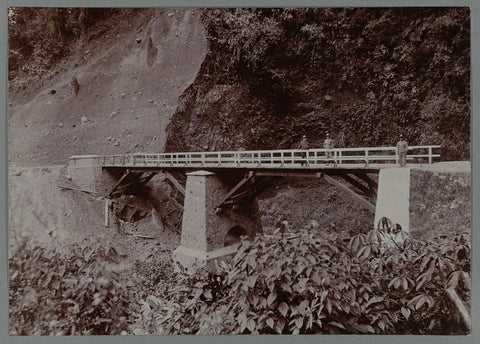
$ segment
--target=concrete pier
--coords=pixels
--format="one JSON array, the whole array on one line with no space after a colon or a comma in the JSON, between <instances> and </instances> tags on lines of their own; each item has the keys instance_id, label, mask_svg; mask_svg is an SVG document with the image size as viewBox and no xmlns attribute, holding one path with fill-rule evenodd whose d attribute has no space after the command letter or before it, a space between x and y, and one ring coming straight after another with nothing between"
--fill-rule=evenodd
<instances>
[{"instance_id":1,"label":"concrete pier","mask_svg":"<svg viewBox=\"0 0 480 344\"><path fill-rule=\"evenodd\" d=\"M70 157L68 168L68 174L73 182L78 186L86 191L97 192L97 183L101 180L103 176L102 166L99 161L99 157L96 155L87 155L83 156L74 156Z\"/></svg>"},{"instance_id":2,"label":"concrete pier","mask_svg":"<svg viewBox=\"0 0 480 344\"><path fill-rule=\"evenodd\" d=\"M230 189L214 172L199 171L186 174L187 178L181 239L181 245L173 252L173 259L180 264L188 271L193 271L197 268L203 266L216 259L235 253L237 246L229 244L227 239L244 234L253 239L257 233L261 231L261 222L257 203L254 199L234 209L229 209L216 212L215 205L227 194Z\"/></svg>"},{"instance_id":3,"label":"concrete pier","mask_svg":"<svg viewBox=\"0 0 480 344\"><path fill-rule=\"evenodd\" d=\"M377 227L379 221L382 217L386 217L391 220L393 224L397 223L401 226L403 231L409 232L410 220L410 214L409 210L410 204L410 168L389 168L380 170L378 185L378 190L375 214L374 226Z\"/></svg>"},{"instance_id":4,"label":"concrete pier","mask_svg":"<svg viewBox=\"0 0 480 344\"><path fill-rule=\"evenodd\" d=\"M84 156L73 156L69 158L68 174L73 183L83 190L97 193L101 195L105 195L120 177L122 175L116 176L112 175L109 171L105 170L100 157L96 155L86 155Z\"/></svg>"}]
</instances>

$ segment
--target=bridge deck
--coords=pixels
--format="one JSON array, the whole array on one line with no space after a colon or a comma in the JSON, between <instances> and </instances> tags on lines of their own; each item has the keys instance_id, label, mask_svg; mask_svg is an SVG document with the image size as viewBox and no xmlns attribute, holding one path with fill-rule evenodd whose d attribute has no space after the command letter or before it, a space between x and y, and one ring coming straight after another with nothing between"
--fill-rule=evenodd
<instances>
[{"instance_id":1,"label":"bridge deck","mask_svg":"<svg viewBox=\"0 0 480 344\"><path fill-rule=\"evenodd\" d=\"M355 170L361 170L365 172L377 172L381 169L393 167L397 165L398 158L395 147L369 147L365 148L340 148L334 149L284 150L244 151L204 152L160 153L156 154L148 153L138 153L126 155L116 155L98 156L100 166L107 168L128 168L146 171L167 170L194 170L203 169L220 171L225 170L240 170L298 172L316 172L340 170L344 171ZM434 154L433 150L441 146L411 146L408 151L407 164L420 166L432 163L434 158L439 158L441 154ZM79 156L70 159L80 159L83 157Z\"/></svg>"},{"instance_id":2,"label":"bridge deck","mask_svg":"<svg viewBox=\"0 0 480 344\"><path fill-rule=\"evenodd\" d=\"M294 174L308 173L306 174L319 173L351 172L360 171L367 173L377 173L382 169L396 167L399 165L392 163L390 164L371 164L367 166L364 164L338 164L338 166L321 164L311 164L308 166L302 166L299 164L271 164L267 165L247 164L243 164L239 166L235 164L222 164L221 166L213 164L197 165L183 165L175 164L171 165L167 164L163 165L137 164L112 165L108 164L102 166L105 168L118 169L123 169L127 168L133 171L155 172L164 171L181 171L188 172L202 169L216 172L239 171L237 172L250 171L255 171L259 175L279 175L291 173ZM407 166L413 166L422 167L426 164L407 164Z\"/></svg>"}]
</instances>

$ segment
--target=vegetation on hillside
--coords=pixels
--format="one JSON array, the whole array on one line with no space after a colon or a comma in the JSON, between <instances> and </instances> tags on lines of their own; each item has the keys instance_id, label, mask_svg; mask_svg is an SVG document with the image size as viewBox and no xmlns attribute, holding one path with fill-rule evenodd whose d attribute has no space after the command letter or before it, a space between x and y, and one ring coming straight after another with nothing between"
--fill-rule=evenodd
<instances>
[{"instance_id":1,"label":"vegetation on hillside","mask_svg":"<svg viewBox=\"0 0 480 344\"><path fill-rule=\"evenodd\" d=\"M242 334L459 334L468 331L459 322L458 315L446 296L445 288L458 288L467 299L470 291L470 236L457 236L453 239L424 242L413 238L404 233L405 241L394 243L391 227L353 236L347 244L337 233L324 230L317 232L311 227L306 227L291 235L278 238L259 237L252 243L245 241L231 262L219 264L213 272L199 270L195 275L183 278L177 288L172 289L167 299L152 307L155 311L151 320L159 333Z\"/></svg>"},{"instance_id":2,"label":"vegetation on hillside","mask_svg":"<svg viewBox=\"0 0 480 344\"><path fill-rule=\"evenodd\" d=\"M391 227L356 235L347 242L337 233L308 226L293 233L283 233L280 238L273 236L258 237L254 242L244 241L232 261L219 263L215 270L200 269L192 276L174 273L171 263L153 254L150 261L138 265L136 273L126 273L119 264L119 256L114 248L103 248L90 242L72 245L68 254L60 255L24 241L10 260L10 333L21 335L137 334L465 334L470 330L462 324L458 314L446 295L446 288L454 288L467 303L470 298L470 235L456 235L427 242L404 235L405 241L395 244Z\"/></svg>"},{"instance_id":3,"label":"vegetation on hillside","mask_svg":"<svg viewBox=\"0 0 480 344\"><path fill-rule=\"evenodd\" d=\"M48 249L34 244L26 238L22 238L17 249L9 261L9 305L10 335L81 335L120 334L128 329L128 318L132 310L130 306L133 296L127 289L117 251L112 247L105 248L102 244L89 241L81 244L76 243L69 246L68 255L59 254L55 249Z\"/></svg>"},{"instance_id":4,"label":"vegetation on hillside","mask_svg":"<svg viewBox=\"0 0 480 344\"><path fill-rule=\"evenodd\" d=\"M434 233L438 236L448 236L452 229L457 233L470 233L471 229L471 177L470 173L437 173L412 169L410 177L410 230L413 235L420 238L425 238Z\"/></svg>"},{"instance_id":5,"label":"vegetation on hillside","mask_svg":"<svg viewBox=\"0 0 480 344\"><path fill-rule=\"evenodd\" d=\"M339 146L389 146L395 144L400 133L404 134L411 145L441 144L443 160L468 160L470 155L470 20L468 8L327 8L290 9L204 9L202 17L206 27L209 43L209 53L195 83L187 90L172 122L167 150L229 149L290 148L306 133L313 146L320 147L326 132L333 134Z\"/></svg>"}]
</instances>

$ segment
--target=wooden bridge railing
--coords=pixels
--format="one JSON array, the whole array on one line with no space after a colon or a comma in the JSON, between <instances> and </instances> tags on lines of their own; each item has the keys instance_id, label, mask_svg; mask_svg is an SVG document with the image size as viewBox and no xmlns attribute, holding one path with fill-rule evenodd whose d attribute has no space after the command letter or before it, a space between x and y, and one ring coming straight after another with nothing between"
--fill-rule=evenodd
<instances>
[{"instance_id":1,"label":"wooden bridge railing","mask_svg":"<svg viewBox=\"0 0 480 344\"><path fill-rule=\"evenodd\" d=\"M328 162L334 165L363 165L367 167L371 164L395 164L398 160L395 147L366 147L364 148L337 148L333 149L285 150L228 151L208 152L154 153L138 153L126 155L107 155L99 157L101 164L106 167L124 166L155 167L232 167L263 167L290 168L294 166L298 166L303 162L309 167L320 167ZM432 163L434 159L441 156L433 151L442 147L438 145L429 146L414 146L408 147L407 160L409 164L424 163ZM328 152L330 157L326 158Z\"/></svg>"}]
</instances>

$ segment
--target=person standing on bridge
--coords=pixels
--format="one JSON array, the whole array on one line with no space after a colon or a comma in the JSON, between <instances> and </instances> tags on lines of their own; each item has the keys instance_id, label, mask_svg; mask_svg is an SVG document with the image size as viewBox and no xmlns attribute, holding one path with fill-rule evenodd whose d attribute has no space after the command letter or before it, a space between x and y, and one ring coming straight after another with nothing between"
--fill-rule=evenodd
<instances>
[{"instance_id":1,"label":"person standing on bridge","mask_svg":"<svg viewBox=\"0 0 480 344\"><path fill-rule=\"evenodd\" d=\"M302 159L306 159L304 160L302 160L301 163L302 166L307 164L306 158L307 156L307 152L305 151L309 149L309 144L307 140L306 135L304 135L303 134L302 139L297 148L297 149L304 150L301 154L302 158Z\"/></svg>"},{"instance_id":2,"label":"person standing on bridge","mask_svg":"<svg viewBox=\"0 0 480 344\"><path fill-rule=\"evenodd\" d=\"M331 150L334 148L334 140L330 138L329 133L326 134L326 138L324 141L324 146L327 163L328 164L330 164L330 160L332 160L332 157L333 155Z\"/></svg>"},{"instance_id":3,"label":"person standing on bridge","mask_svg":"<svg viewBox=\"0 0 480 344\"><path fill-rule=\"evenodd\" d=\"M404 167L406 164L406 157L408 148L408 144L406 140L404 139L402 134L400 134L400 139L398 143L397 144L396 149L398 157L400 167Z\"/></svg>"}]
</instances>

